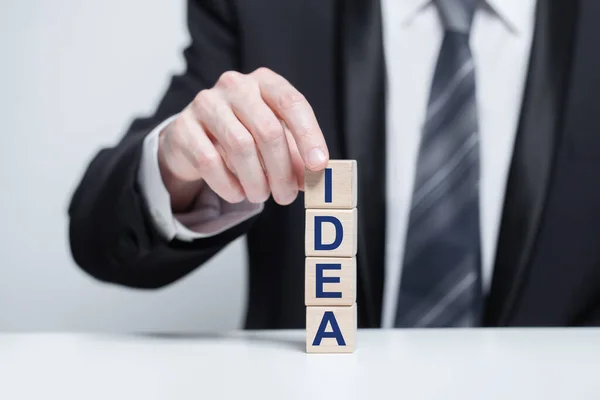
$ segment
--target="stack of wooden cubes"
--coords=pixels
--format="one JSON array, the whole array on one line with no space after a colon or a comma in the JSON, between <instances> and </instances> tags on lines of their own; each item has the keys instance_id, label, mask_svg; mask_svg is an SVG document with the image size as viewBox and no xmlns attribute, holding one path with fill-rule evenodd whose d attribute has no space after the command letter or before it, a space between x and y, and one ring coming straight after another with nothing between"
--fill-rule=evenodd
<instances>
[{"instance_id":1,"label":"stack of wooden cubes","mask_svg":"<svg viewBox=\"0 0 600 400\"><path fill-rule=\"evenodd\" d=\"M357 164L355 160L331 160L326 168L319 172L305 171L305 210L306 214L305 235L305 292L306 318L306 352L311 353L354 353L357 324L356 285L357 223Z\"/></svg>"}]
</instances>

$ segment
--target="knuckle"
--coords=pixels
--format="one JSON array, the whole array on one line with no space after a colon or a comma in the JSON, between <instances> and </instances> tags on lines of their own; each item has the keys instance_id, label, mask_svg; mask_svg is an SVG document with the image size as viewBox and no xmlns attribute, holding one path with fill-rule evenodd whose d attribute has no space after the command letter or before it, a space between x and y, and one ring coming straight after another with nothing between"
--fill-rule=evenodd
<instances>
[{"instance_id":1,"label":"knuckle","mask_svg":"<svg viewBox=\"0 0 600 400\"><path fill-rule=\"evenodd\" d=\"M229 70L221 74L217 82L217 85L227 89L236 88L240 86L244 81L244 75L236 71Z\"/></svg>"},{"instance_id":2,"label":"knuckle","mask_svg":"<svg viewBox=\"0 0 600 400\"><path fill-rule=\"evenodd\" d=\"M178 148L185 146L185 137L187 130L187 125L182 116L180 116L171 122L168 130L166 131L170 142L173 146Z\"/></svg>"},{"instance_id":3,"label":"knuckle","mask_svg":"<svg viewBox=\"0 0 600 400\"><path fill-rule=\"evenodd\" d=\"M258 83L252 79L246 79L243 83L239 84L236 88L228 93L228 97L236 103L241 104L252 104L257 102L260 98L260 89Z\"/></svg>"},{"instance_id":4,"label":"knuckle","mask_svg":"<svg viewBox=\"0 0 600 400\"><path fill-rule=\"evenodd\" d=\"M296 90L286 90L278 97L277 101L278 105L281 110L289 110L306 103L306 100L303 94Z\"/></svg>"},{"instance_id":5,"label":"knuckle","mask_svg":"<svg viewBox=\"0 0 600 400\"><path fill-rule=\"evenodd\" d=\"M285 137L283 129L281 125L275 118L267 117L262 117L257 124L256 131L257 138L264 143L270 144Z\"/></svg>"},{"instance_id":6,"label":"knuckle","mask_svg":"<svg viewBox=\"0 0 600 400\"><path fill-rule=\"evenodd\" d=\"M254 141L251 135L247 134L233 133L229 133L227 142L229 150L233 155L242 156L247 156L251 155L254 151L255 146Z\"/></svg>"},{"instance_id":7,"label":"knuckle","mask_svg":"<svg viewBox=\"0 0 600 400\"><path fill-rule=\"evenodd\" d=\"M210 89L204 89L199 92L195 97L192 102L192 106L194 111L201 113L201 114L208 111L212 109L214 102L214 96Z\"/></svg>"},{"instance_id":8,"label":"knuckle","mask_svg":"<svg viewBox=\"0 0 600 400\"><path fill-rule=\"evenodd\" d=\"M198 151L196 154L196 165L199 170L203 172L212 170L219 166L220 156L217 152L203 151Z\"/></svg>"},{"instance_id":9,"label":"knuckle","mask_svg":"<svg viewBox=\"0 0 600 400\"><path fill-rule=\"evenodd\" d=\"M286 188L295 187L297 183L296 179L295 178L292 174L286 174L277 178L275 183L280 187Z\"/></svg>"},{"instance_id":10,"label":"knuckle","mask_svg":"<svg viewBox=\"0 0 600 400\"><path fill-rule=\"evenodd\" d=\"M270 75L275 73L270 69L266 67L259 67L255 71L254 70L252 74L258 76L265 76Z\"/></svg>"}]
</instances>

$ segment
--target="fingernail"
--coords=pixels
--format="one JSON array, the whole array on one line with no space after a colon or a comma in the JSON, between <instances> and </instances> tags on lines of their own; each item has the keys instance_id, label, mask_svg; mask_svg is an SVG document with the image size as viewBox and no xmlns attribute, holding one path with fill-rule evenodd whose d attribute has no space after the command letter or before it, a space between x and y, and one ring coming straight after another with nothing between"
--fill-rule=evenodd
<instances>
[{"instance_id":1,"label":"fingernail","mask_svg":"<svg viewBox=\"0 0 600 400\"><path fill-rule=\"evenodd\" d=\"M311 150L308 155L308 159L309 167L315 168L320 166L324 163L326 159L326 155L322 149L317 147Z\"/></svg>"}]
</instances>

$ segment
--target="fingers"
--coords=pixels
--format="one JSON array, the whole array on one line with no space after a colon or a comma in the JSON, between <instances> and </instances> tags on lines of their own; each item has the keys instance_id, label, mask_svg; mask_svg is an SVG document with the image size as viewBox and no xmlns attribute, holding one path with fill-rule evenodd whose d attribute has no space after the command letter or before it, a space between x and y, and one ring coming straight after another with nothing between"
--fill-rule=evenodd
<instances>
[{"instance_id":1,"label":"fingers","mask_svg":"<svg viewBox=\"0 0 600 400\"><path fill-rule=\"evenodd\" d=\"M326 166L329 157L326 143L313 111L306 98L284 78L265 68L260 68L251 74L258 82L261 95L265 102L278 117L284 121L291 131L305 165L312 170L321 170Z\"/></svg>"},{"instance_id":2,"label":"fingers","mask_svg":"<svg viewBox=\"0 0 600 400\"><path fill-rule=\"evenodd\" d=\"M291 132L287 126L282 121L282 126L284 127L292 162L292 168L294 172L294 176L296 177L297 186L299 190L304 190L304 179L305 165L297 146L294 138Z\"/></svg>"},{"instance_id":3,"label":"fingers","mask_svg":"<svg viewBox=\"0 0 600 400\"><path fill-rule=\"evenodd\" d=\"M244 192L237 179L226 166L220 154L190 111L186 109L173 122L168 128L170 132L165 137L165 160L172 174L182 181L190 181L202 179L222 198L231 203L238 203L244 199Z\"/></svg>"},{"instance_id":4,"label":"fingers","mask_svg":"<svg viewBox=\"0 0 600 400\"><path fill-rule=\"evenodd\" d=\"M283 125L261 97L258 85L248 80L243 89L231 95L228 99L232 107L233 112L252 135L257 145L273 198L278 204L285 205L292 203L298 195L298 185L293 166L289 145Z\"/></svg>"},{"instance_id":5,"label":"fingers","mask_svg":"<svg viewBox=\"0 0 600 400\"><path fill-rule=\"evenodd\" d=\"M166 157L167 171L178 178L173 181L180 184L170 186L171 198L175 192L186 193L184 182L206 182L220 197L232 203L241 201L245 196L250 202L259 203L266 201L271 193L277 203L284 205L292 203L303 186L305 168L320 170L326 166L329 156L324 138L312 109L302 94L285 79L268 69L262 68L248 75L231 71L224 73L213 88L201 91L190 104L169 126L159 144L159 162Z\"/></svg>"},{"instance_id":6,"label":"fingers","mask_svg":"<svg viewBox=\"0 0 600 400\"><path fill-rule=\"evenodd\" d=\"M260 203L267 200L270 193L268 184L255 141L252 135L239 120L224 97L216 91L205 90L200 92L192 104L196 115L226 153L226 157L242 186L248 200L254 203Z\"/></svg>"}]
</instances>

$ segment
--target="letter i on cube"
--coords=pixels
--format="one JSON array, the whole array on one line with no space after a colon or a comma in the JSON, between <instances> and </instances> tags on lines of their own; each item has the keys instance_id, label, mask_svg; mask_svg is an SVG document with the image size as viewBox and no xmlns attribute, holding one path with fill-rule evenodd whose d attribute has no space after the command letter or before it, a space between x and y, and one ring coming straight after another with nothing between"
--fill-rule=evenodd
<instances>
[{"instance_id":1,"label":"letter i on cube","mask_svg":"<svg viewBox=\"0 0 600 400\"><path fill-rule=\"evenodd\" d=\"M355 160L331 160L326 168L319 172L305 170L305 199L306 217L305 244L306 262L305 266L306 348L307 353L350 353L354 351L357 326L356 283L357 223L357 164Z\"/></svg>"}]
</instances>

